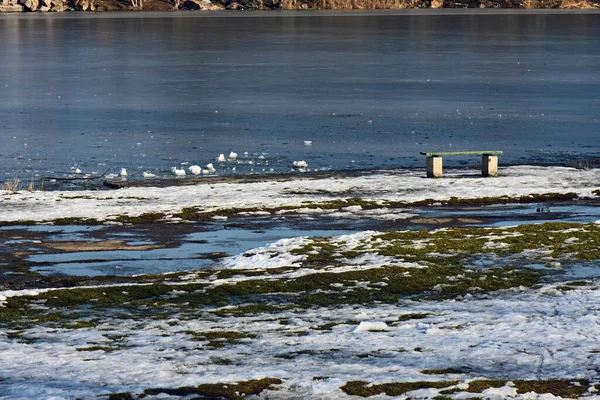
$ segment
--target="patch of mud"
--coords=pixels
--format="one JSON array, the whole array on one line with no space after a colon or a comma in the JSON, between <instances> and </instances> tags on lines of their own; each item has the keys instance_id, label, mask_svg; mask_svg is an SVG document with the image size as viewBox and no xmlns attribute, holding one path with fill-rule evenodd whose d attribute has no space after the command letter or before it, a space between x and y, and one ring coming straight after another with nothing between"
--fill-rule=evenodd
<instances>
[{"instance_id":1,"label":"patch of mud","mask_svg":"<svg viewBox=\"0 0 600 400\"><path fill-rule=\"evenodd\" d=\"M66 252L77 252L100 251L127 250L136 250L140 251L164 248L165 246L161 244L153 244L131 245L121 240L104 240L106 241L92 242L75 241L69 242L56 242L44 243L43 246L49 248Z\"/></svg>"},{"instance_id":2,"label":"patch of mud","mask_svg":"<svg viewBox=\"0 0 600 400\"><path fill-rule=\"evenodd\" d=\"M410 220L412 223L417 224L434 225L443 224L447 224L453 221L453 219L451 218L415 218Z\"/></svg>"}]
</instances>

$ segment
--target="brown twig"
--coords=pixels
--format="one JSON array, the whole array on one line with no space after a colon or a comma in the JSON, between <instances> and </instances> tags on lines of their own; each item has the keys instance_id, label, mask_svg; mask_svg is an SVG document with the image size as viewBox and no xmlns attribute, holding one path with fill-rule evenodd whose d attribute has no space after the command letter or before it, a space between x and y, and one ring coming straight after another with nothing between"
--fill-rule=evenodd
<instances>
[{"instance_id":1,"label":"brown twig","mask_svg":"<svg viewBox=\"0 0 600 400\"><path fill-rule=\"evenodd\" d=\"M96 176L92 176L72 177L68 178L58 177L44 177L43 176L42 181L46 180L65 181L87 180L91 180L100 179L104 177L112 168L108 168L102 175Z\"/></svg>"}]
</instances>

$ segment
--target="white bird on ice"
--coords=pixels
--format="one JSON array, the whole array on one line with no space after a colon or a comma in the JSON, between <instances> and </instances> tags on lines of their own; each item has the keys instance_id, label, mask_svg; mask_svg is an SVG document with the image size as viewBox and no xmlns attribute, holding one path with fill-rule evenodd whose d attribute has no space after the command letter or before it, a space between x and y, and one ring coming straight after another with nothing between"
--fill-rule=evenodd
<instances>
[{"instance_id":1,"label":"white bird on ice","mask_svg":"<svg viewBox=\"0 0 600 400\"><path fill-rule=\"evenodd\" d=\"M231 151L228 157L228 159L235 160L238 156L238 154L232 151L232 153Z\"/></svg>"},{"instance_id":2,"label":"white bird on ice","mask_svg":"<svg viewBox=\"0 0 600 400\"><path fill-rule=\"evenodd\" d=\"M194 175L199 175L202 173L202 169L200 166L196 165L193 165L189 167L189 171Z\"/></svg>"},{"instance_id":3,"label":"white bird on ice","mask_svg":"<svg viewBox=\"0 0 600 400\"><path fill-rule=\"evenodd\" d=\"M293 163L293 166L297 168L306 168L308 164L307 163L306 161L302 160L298 161L294 161Z\"/></svg>"},{"instance_id":4,"label":"white bird on ice","mask_svg":"<svg viewBox=\"0 0 600 400\"><path fill-rule=\"evenodd\" d=\"M143 177L146 178L151 178L156 177L156 175L150 172L146 171L144 172L143 173Z\"/></svg>"},{"instance_id":5,"label":"white bird on ice","mask_svg":"<svg viewBox=\"0 0 600 400\"><path fill-rule=\"evenodd\" d=\"M127 170L125 168L121 168L120 173L119 171L119 176L126 177L124 176L128 176Z\"/></svg>"},{"instance_id":6,"label":"white bird on ice","mask_svg":"<svg viewBox=\"0 0 600 400\"><path fill-rule=\"evenodd\" d=\"M310 140L305 140L304 143L304 145L308 146L312 145L312 141Z\"/></svg>"},{"instance_id":7,"label":"white bird on ice","mask_svg":"<svg viewBox=\"0 0 600 400\"><path fill-rule=\"evenodd\" d=\"M78 168L75 169L75 174L82 174L82 171Z\"/></svg>"},{"instance_id":8,"label":"white bird on ice","mask_svg":"<svg viewBox=\"0 0 600 400\"><path fill-rule=\"evenodd\" d=\"M209 172L210 173L214 173L216 171L212 163L210 163L205 166L205 171Z\"/></svg>"},{"instance_id":9,"label":"white bird on ice","mask_svg":"<svg viewBox=\"0 0 600 400\"><path fill-rule=\"evenodd\" d=\"M185 170L183 169L177 169L177 167L172 167L171 170L174 175L179 176L185 176L186 174Z\"/></svg>"},{"instance_id":10,"label":"white bird on ice","mask_svg":"<svg viewBox=\"0 0 600 400\"><path fill-rule=\"evenodd\" d=\"M224 154L220 154L218 158L215 160L218 162L226 162L226 158L225 158Z\"/></svg>"}]
</instances>

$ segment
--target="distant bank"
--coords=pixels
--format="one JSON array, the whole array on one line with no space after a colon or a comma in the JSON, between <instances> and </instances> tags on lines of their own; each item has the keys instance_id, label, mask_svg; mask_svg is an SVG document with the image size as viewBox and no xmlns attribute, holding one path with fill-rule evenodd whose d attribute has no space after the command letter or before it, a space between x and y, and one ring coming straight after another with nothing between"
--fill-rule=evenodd
<instances>
[{"instance_id":1,"label":"distant bank","mask_svg":"<svg viewBox=\"0 0 600 400\"><path fill-rule=\"evenodd\" d=\"M348 10L401 9L454 8L536 9L579 9L600 8L600 0L0 0L0 12L32 12L93 11L171 11L185 10L196 11L242 10L320 10L325 9Z\"/></svg>"}]
</instances>

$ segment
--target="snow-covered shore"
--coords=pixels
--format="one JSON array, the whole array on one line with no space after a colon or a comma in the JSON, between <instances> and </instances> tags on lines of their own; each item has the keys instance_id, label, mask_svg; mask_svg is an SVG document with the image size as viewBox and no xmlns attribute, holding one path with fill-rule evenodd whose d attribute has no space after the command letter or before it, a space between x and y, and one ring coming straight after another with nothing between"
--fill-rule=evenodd
<instances>
[{"instance_id":1,"label":"snow-covered shore","mask_svg":"<svg viewBox=\"0 0 600 400\"><path fill-rule=\"evenodd\" d=\"M460 380L466 383L480 379L530 380L563 379L589 379L598 384L597 368L600 363L597 338L600 334L599 281L589 287L563 292L550 285L539 290L506 292L487 299L450 300L442 302L405 302L395 305L352 306L271 313L244 317L180 319L175 315L168 321L141 321L106 318L97 327L77 330L60 330L41 327L27 330L20 339L8 338L7 331L0 334L0 358L3 363L0 391L3 399L31 399L94 398L101 393L131 392L140 394L147 387L176 387L274 377L282 380L281 391L265 392L261 398L276 399L351 399L339 388L347 381L360 380L373 383ZM190 331L239 331L243 336L253 337L225 347L213 348L189 334ZM554 395L519 394L508 385L502 390L470 395L460 390L451 398L524 399L557 399ZM113 350L83 350L92 343L109 348L115 343L106 337L124 338ZM452 374L429 375L422 371L449 368L465 371ZM428 389L410 398L435 398L441 390ZM410 314L421 318L398 322L399 317ZM327 323L334 324L332 330L318 330L314 328ZM375 330L361 329L369 322L378 322ZM592 388L586 398L599 399Z\"/></svg>"},{"instance_id":2,"label":"snow-covered shore","mask_svg":"<svg viewBox=\"0 0 600 400\"><path fill-rule=\"evenodd\" d=\"M244 208L250 209L289 206L300 207L306 201L318 203L337 198L359 197L366 200L412 202L426 199L443 200L451 197L466 198L509 196L513 197L534 194L575 192L579 197L591 197L600 185L600 169L584 170L562 167L515 166L500 169L498 178L481 178L477 171L447 170L443 179L427 179L423 170L399 170L383 171L356 177L307 180L269 181L267 176L266 181L247 183L220 183L160 188L156 187L134 187L110 191L28 192L23 190L15 194L6 191L0 198L0 221L49 221L59 218L88 218L107 221L119 215L135 216L147 213L176 213L187 207L195 207L201 212L221 209Z\"/></svg>"}]
</instances>

